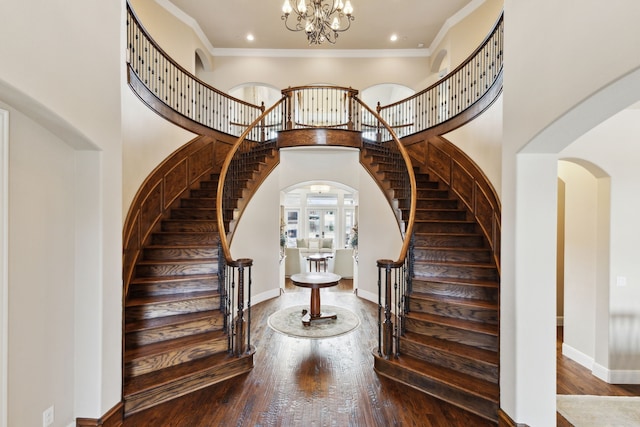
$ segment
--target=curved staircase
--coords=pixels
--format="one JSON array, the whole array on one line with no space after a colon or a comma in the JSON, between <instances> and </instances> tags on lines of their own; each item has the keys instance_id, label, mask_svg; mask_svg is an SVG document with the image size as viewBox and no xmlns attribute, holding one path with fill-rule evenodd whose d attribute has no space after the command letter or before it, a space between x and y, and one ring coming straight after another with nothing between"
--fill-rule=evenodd
<instances>
[{"instance_id":1,"label":"curved staircase","mask_svg":"<svg viewBox=\"0 0 640 427\"><path fill-rule=\"evenodd\" d=\"M415 171L417 201L410 266L408 293L405 297L405 313L396 356L387 358L375 355L375 368L379 374L427 393L495 422L498 422L499 396L499 275L489 243L472 215L461 201L441 180L431 178L428 174ZM366 150L367 165L374 170L383 187L394 188L385 166L389 161L372 150ZM395 204L400 206L399 218L407 218L406 202L400 198Z\"/></svg>"}]
</instances>

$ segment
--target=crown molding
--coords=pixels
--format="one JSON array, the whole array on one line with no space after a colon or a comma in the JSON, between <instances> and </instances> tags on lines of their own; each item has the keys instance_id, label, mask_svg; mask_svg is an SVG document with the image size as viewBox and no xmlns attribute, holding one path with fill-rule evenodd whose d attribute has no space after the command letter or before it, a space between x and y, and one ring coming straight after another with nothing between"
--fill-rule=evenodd
<instances>
[{"instance_id":1,"label":"crown molding","mask_svg":"<svg viewBox=\"0 0 640 427\"><path fill-rule=\"evenodd\" d=\"M195 19L182 11L169 0L155 0L158 4L186 25L192 29L200 41L207 49L212 56L241 57L318 58L378 58L389 57L393 58L402 57L429 57L437 46L441 43L448 31L482 5L487 0L473 0L469 4L445 21L429 48L411 49L318 49L311 50L307 49L267 49L235 48L215 48L211 43Z\"/></svg>"},{"instance_id":2,"label":"crown molding","mask_svg":"<svg viewBox=\"0 0 640 427\"><path fill-rule=\"evenodd\" d=\"M292 58L372 58L395 57L429 57L431 53L429 49L424 48L420 49L262 49L240 48L214 48L210 53L215 57L269 57Z\"/></svg>"}]
</instances>

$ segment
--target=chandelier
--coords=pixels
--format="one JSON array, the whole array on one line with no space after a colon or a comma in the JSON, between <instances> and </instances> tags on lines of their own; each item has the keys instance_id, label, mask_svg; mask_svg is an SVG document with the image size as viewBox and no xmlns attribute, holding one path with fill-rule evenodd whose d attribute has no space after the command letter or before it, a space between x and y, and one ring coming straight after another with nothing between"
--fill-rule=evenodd
<instances>
[{"instance_id":1,"label":"chandelier","mask_svg":"<svg viewBox=\"0 0 640 427\"><path fill-rule=\"evenodd\" d=\"M349 29L352 21L356 18L352 15L353 9L350 0L343 3L343 0L310 0L308 4L305 0L285 0L282 9L284 15L280 18L285 21L285 25L288 30L296 32L303 31L306 33L309 44L320 44L326 41L332 44L336 43L339 33L343 32ZM296 25L291 25L288 19L293 11Z\"/></svg>"}]
</instances>

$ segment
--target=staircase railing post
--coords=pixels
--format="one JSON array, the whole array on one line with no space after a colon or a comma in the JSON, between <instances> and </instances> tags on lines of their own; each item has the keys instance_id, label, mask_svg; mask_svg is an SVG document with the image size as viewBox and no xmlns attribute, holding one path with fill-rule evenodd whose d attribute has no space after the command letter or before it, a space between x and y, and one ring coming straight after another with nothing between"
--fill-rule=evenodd
<instances>
[{"instance_id":1,"label":"staircase railing post","mask_svg":"<svg viewBox=\"0 0 640 427\"><path fill-rule=\"evenodd\" d=\"M235 335L234 346L232 350L235 356L241 356L249 349L248 339L245 339L245 334L248 338L247 325L245 324L244 313L244 302L245 298L244 294L245 286L245 268L249 268L249 272L248 276L250 281L251 276L250 271L253 261L252 259L243 258L243 259L234 260L230 265L237 269L238 284L237 285L237 297L236 318L234 322ZM248 319L250 319L250 314L248 314Z\"/></svg>"},{"instance_id":2,"label":"staircase railing post","mask_svg":"<svg viewBox=\"0 0 640 427\"><path fill-rule=\"evenodd\" d=\"M382 326L381 356L388 359L394 355L393 349L394 345L393 340L393 333L392 310L393 305L392 296L392 269L396 263L391 260L377 260L378 269L384 269L384 322Z\"/></svg>"}]
</instances>

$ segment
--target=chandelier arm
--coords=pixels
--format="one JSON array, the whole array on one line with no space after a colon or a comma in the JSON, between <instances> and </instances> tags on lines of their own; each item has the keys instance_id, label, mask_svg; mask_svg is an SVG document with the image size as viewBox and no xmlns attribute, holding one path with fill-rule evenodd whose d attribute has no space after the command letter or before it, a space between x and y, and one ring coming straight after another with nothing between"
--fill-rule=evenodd
<instances>
[{"instance_id":1,"label":"chandelier arm","mask_svg":"<svg viewBox=\"0 0 640 427\"><path fill-rule=\"evenodd\" d=\"M339 33L347 31L351 27L351 23L355 18L352 13L352 8L349 1L346 2L346 7L342 0L310 0L308 4L303 0L286 0L282 10L284 14L280 17L284 21L286 29L293 32L305 31L309 45L316 44L320 44L326 41L332 44L336 43ZM289 23L288 18L293 13L296 18L295 28ZM304 13L301 13L299 5L303 7ZM346 19L346 27L341 28L345 21ZM348 13L344 13L346 8Z\"/></svg>"}]
</instances>

